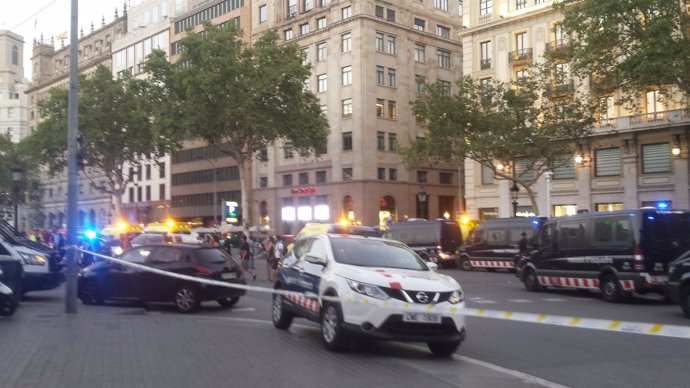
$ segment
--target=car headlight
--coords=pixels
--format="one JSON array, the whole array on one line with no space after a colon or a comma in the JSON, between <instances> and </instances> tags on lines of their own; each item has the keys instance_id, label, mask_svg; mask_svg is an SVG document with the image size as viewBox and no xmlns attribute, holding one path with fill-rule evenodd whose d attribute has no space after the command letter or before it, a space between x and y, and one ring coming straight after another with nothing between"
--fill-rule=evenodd
<instances>
[{"instance_id":1,"label":"car headlight","mask_svg":"<svg viewBox=\"0 0 690 388\"><path fill-rule=\"evenodd\" d=\"M458 291L453 291L450 296L448 302L452 304L457 304L462 302L464 298L464 294L462 290L456 290Z\"/></svg>"},{"instance_id":2,"label":"car headlight","mask_svg":"<svg viewBox=\"0 0 690 388\"><path fill-rule=\"evenodd\" d=\"M374 285L363 283L358 282L353 280L347 280L348 284L352 290L358 293L371 297L378 299L387 299L390 297L379 287Z\"/></svg>"},{"instance_id":3,"label":"car headlight","mask_svg":"<svg viewBox=\"0 0 690 388\"><path fill-rule=\"evenodd\" d=\"M122 254L123 252L123 248L119 246L115 246L117 247L113 248L112 253L116 256L118 256Z\"/></svg>"},{"instance_id":4,"label":"car headlight","mask_svg":"<svg viewBox=\"0 0 690 388\"><path fill-rule=\"evenodd\" d=\"M31 265L38 265L42 266L46 265L47 261L46 258L40 255L36 255L22 252L19 252L24 262L24 264Z\"/></svg>"}]
</instances>

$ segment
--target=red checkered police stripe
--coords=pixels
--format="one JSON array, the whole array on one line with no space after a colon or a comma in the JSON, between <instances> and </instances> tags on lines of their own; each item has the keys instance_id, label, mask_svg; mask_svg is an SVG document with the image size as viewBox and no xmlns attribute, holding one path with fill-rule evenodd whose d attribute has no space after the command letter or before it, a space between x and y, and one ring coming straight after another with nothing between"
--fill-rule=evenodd
<instances>
[{"instance_id":1,"label":"red checkered police stripe","mask_svg":"<svg viewBox=\"0 0 690 388\"><path fill-rule=\"evenodd\" d=\"M290 294L286 297L294 303L298 305L308 309L318 314L320 308L319 304L317 300L312 298L308 298L300 294Z\"/></svg>"},{"instance_id":2,"label":"red checkered police stripe","mask_svg":"<svg viewBox=\"0 0 690 388\"><path fill-rule=\"evenodd\" d=\"M545 286L552 286L567 287L589 289L599 289L599 279L577 278L554 277L544 276L538 276L539 284ZM631 280L622 280L620 283L623 290L628 291L634 290L634 282Z\"/></svg>"},{"instance_id":3,"label":"red checkered police stripe","mask_svg":"<svg viewBox=\"0 0 690 388\"><path fill-rule=\"evenodd\" d=\"M478 268L514 268L514 264L512 260L510 261L485 260L471 260L471 266Z\"/></svg>"}]
</instances>

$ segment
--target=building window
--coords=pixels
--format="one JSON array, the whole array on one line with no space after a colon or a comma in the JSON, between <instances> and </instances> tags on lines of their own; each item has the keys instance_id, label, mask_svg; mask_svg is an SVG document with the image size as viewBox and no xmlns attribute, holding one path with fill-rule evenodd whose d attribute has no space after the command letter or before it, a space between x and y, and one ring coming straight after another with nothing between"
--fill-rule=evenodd
<instances>
[{"instance_id":1,"label":"building window","mask_svg":"<svg viewBox=\"0 0 690 388\"><path fill-rule=\"evenodd\" d=\"M12 65L17 66L18 66L19 62L18 57L19 59L18 49L19 48L15 45L12 46L11 57L11 61Z\"/></svg>"},{"instance_id":2,"label":"building window","mask_svg":"<svg viewBox=\"0 0 690 388\"><path fill-rule=\"evenodd\" d=\"M493 5L493 1L491 0L481 0L479 1L480 7L479 14L482 15L488 15L492 14L493 10L492 9Z\"/></svg>"},{"instance_id":3,"label":"building window","mask_svg":"<svg viewBox=\"0 0 690 388\"><path fill-rule=\"evenodd\" d=\"M284 159L293 159L294 157L294 152L293 147L289 146L290 145L286 145L283 147L284 155Z\"/></svg>"},{"instance_id":4,"label":"building window","mask_svg":"<svg viewBox=\"0 0 690 388\"><path fill-rule=\"evenodd\" d=\"M377 167L377 179L380 180L385 180L386 173L386 169L384 168L379 167L378 169Z\"/></svg>"},{"instance_id":5,"label":"building window","mask_svg":"<svg viewBox=\"0 0 690 388\"><path fill-rule=\"evenodd\" d=\"M284 30L284 39L285 41L289 41L289 40L293 39L293 33L292 29L286 29L288 30Z\"/></svg>"},{"instance_id":6,"label":"building window","mask_svg":"<svg viewBox=\"0 0 690 388\"><path fill-rule=\"evenodd\" d=\"M396 151L397 145L397 135L394 133L389 133L389 151L393 152Z\"/></svg>"},{"instance_id":7,"label":"building window","mask_svg":"<svg viewBox=\"0 0 690 388\"><path fill-rule=\"evenodd\" d=\"M418 93L423 93L425 89L425 80L424 76L420 75L416 75L415 78L415 92Z\"/></svg>"},{"instance_id":8,"label":"building window","mask_svg":"<svg viewBox=\"0 0 690 388\"><path fill-rule=\"evenodd\" d=\"M554 37L555 45L558 47L562 47L566 45L567 43L567 34L566 34L564 26L560 23L559 23L554 26Z\"/></svg>"},{"instance_id":9,"label":"building window","mask_svg":"<svg viewBox=\"0 0 690 388\"><path fill-rule=\"evenodd\" d=\"M392 181L397 181L398 178L397 173L397 169L393 168L390 168L389 171L389 180Z\"/></svg>"},{"instance_id":10,"label":"building window","mask_svg":"<svg viewBox=\"0 0 690 388\"><path fill-rule=\"evenodd\" d=\"M523 32L515 34L515 46L517 53L518 57L521 58L527 55L528 48L527 45L527 34L526 32Z\"/></svg>"},{"instance_id":11,"label":"building window","mask_svg":"<svg viewBox=\"0 0 690 388\"><path fill-rule=\"evenodd\" d=\"M143 187L139 186L137 188L137 202L139 202L143 201L142 192L142 188Z\"/></svg>"},{"instance_id":12,"label":"building window","mask_svg":"<svg viewBox=\"0 0 690 388\"><path fill-rule=\"evenodd\" d=\"M415 44L414 49L414 58L415 62L424 63L425 61L425 46L420 44Z\"/></svg>"},{"instance_id":13,"label":"building window","mask_svg":"<svg viewBox=\"0 0 690 388\"><path fill-rule=\"evenodd\" d=\"M557 159L556 164L553 169L553 180L571 179L576 179L575 165L574 158L570 155L566 155Z\"/></svg>"},{"instance_id":14,"label":"building window","mask_svg":"<svg viewBox=\"0 0 690 388\"><path fill-rule=\"evenodd\" d=\"M304 48L301 50L302 64L305 65L305 66L310 64L310 57L309 48Z\"/></svg>"},{"instance_id":15,"label":"building window","mask_svg":"<svg viewBox=\"0 0 690 388\"><path fill-rule=\"evenodd\" d=\"M448 0L434 0L434 5L436 9L439 9L444 11L448 11Z\"/></svg>"},{"instance_id":16,"label":"building window","mask_svg":"<svg viewBox=\"0 0 690 388\"><path fill-rule=\"evenodd\" d=\"M670 150L669 143L660 143L656 144L648 144L642 145L642 173L657 173L668 172L671 170L670 159Z\"/></svg>"},{"instance_id":17,"label":"building window","mask_svg":"<svg viewBox=\"0 0 690 388\"><path fill-rule=\"evenodd\" d=\"M482 164L481 167L481 181L482 185L490 185L494 183L494 170L491 166L487 166Z\"/></svg>"},{"instance_id":18,"label":"building window","mask_svg":"<svg viewBox=\"0 0 690 388\"><path fill-rule=\"evenodd\" d=\"M395 55L396 51L396 38L393 36L389 35L387 38L387 53L393 55Z\"/></svg>"},{"instance_id":19,"label":"building window","mask_svg":"<svg viewBox=\"0 0 690 388\"><path fill-rule=\"evenodd\" d=\"M343 178L341 179L344 181L349 181L353 179L353 169L350 167L346 167L348 168L343 168L342 171Z\"/></svg>"},{"instance_id":20,"label":"building window","mask_svg":"<svg viewBox=\"0 0 690 388\"><path fill-rule=\"evenodd\" d=\"M317 19L317 29L322 29L326 27L327 25L327 21L326 17L322 17Z\"/></svg>"},{"instance_id":21,"label":"building window","mask_svg":"<svg viewBox=\"0 0 690 388\"><path fill-rule=\"evenodd\" d=\"M158 164L159 176L159 178L165 178L165 164L166 163L162 162Z\"/></svg>"},{"instance_id":22,"label":"building window","mask_svg":"<svg viewBox=\"0 0 690 388\"><path fill-rule=\"evenodd\" d=\"M346 19L351 17L352 15L352 10L351 6L346 6L348 7L344 7L341 9L341 13L342 19Z\"/></svg>"},{"instance_id":23,"label":"building window","mask_svg":"<svg viewBox=\"0 0 690 388\"><path fill-rule=\"evenodd\" d=\"M384 52L384 36L382 33L378 33L378 31L375 35L375 43L376 51L380 52Z\"/></svg>"},{"instance_id":24,"label":"building window","mask_svg":"<svg viewBox=\"0 0 690 388\"><path fill-rule=\"evenodd\" d=\"M352 115L353 111L352 99L346 99L342 100L342 116L345 117L349 117Z\"/></svg>"},{"instance_id":25,"label":"building window","mask_svg":"<svg viewBox=\"0 0 690 388\"><path fill-rule=\"evenodd\" d=\"M314 0L304 0L303 3L303 8L305 12L310 10L313 9L314 5Z\"/></svg>"},{"instance_id":26,"label":"building window","mask_svg":"<svg viewBox=\"0 0 690 388\"><path fill-rule=\"evenodd\" d=\"M417 173L417 182L420 183L427 183L428 179L428 171L420 170L418 170Z\"/></svg>"},{"instance_id":27,"label":"building window","mask_svg":"<svg viewBox=\"0 0 690 388\"><path fill-rule=\"evenodd\" d=\"M346 151L351 151L353 148L353 143L352 132L346 132L342 133L342 149Z\"/></svg>"},{"instance_id":28,"label":"building window","mask_svg":"<svg viewBox=\"0 0 690 388\"><path fill-rule=\"evenodd\" d=\"M559 63L555 65L555 75L556 79L555 80L557 85L563 85L569 83L570 79L570 72L568 63Z\"/></svg>"},{"instance_id":29,"label":"building window","mask_svg":"<svg viewBox=\"0 0 690 388\"><path fill-rule=\"evenodd\" d=\"M317 56L316 60L319 61L325 61L327 57L327 49L326 42L319 42L321 43L317 43Z\"/></svg>"},{"instance_id":30,"label":"building window","mask_svg":"<svg viewBox=\"0 0 690 388\"><path fill-rule=\"evenodd\" d=\"M646 93L646 105L647 119L653 121L659 119L658 114L662 112L666 111L666 106L664 98L660 91L654 90Z\"/></svg>"},{"instance_id":31,"label":"building window","mask_svg":"<svg viewBox=\"0 0 690 388\"><path fill-rule=\"evenodd\" d=\"M263 176L259 178L259 187L262 188L267 188L268 186L268 178L265 176Z\"/></svg>"},{"instance_id":32,"label":"building window","mask_svg":"<svg viewBox=\"0 0 690 388\"><path fill-rule=\"evenodd\" d=\"M620 148L606 148L604 149L596 149L594 153L595 159L595 176L599 177L608 176L621 176L621 163Z\"/></svg>"},{"instance_id":33,"label":"building window","mask_svg":"<svg viewBox=\"0 0 690 388\"><path fill-rule=\"evenodd\" d=\"M439 177L439 183L442 184L448 184L448 185L452 184L453 173L444 172L440 172Z\"/></svg>"},{"instance_id":34,"label":"building window","mask_svg":"<svg viewBox=\"0 0 690 388\"><path fill-rule=\"evenodd\" d=\"M450 38L450 28L445 26L437 25L437 27L436 32L437 36L448 39Z\"/></svg>"},{"instance_id":35,"label":"building window","mask_svg":"<svg viewBox=\"0 0 690 388\"><path fill-rule=\"evenodd\" d=\"M285 187L289 187L293 185L292 174L284 174L283 177L283 186Z\"/></svg>"},{"instance_id":36,"label":"building window","mask_svg":"<svg viewBox=\"0 0 690 388\"><path fill-rule=\"evenodd\" d=\"M377 118L383 118L384 116L384 110L385 100L383 99L377 99L376 102L376 114Z\"/></svg>"},{"instance_id":37,"label":"building window","mask_svg":"<svg viewBox=\"0 0 690 388\"><path fill-rule=\"evenodd\" d=\"M516 10L518 10L523 9L527 7L527 0L516 0Z\"/></svg>"},{"instance_id":38,"label":"building window","mask_svg":"<svg viewBox=\"0 0 690 388\"><path fill-rule=\"evenodd\" d=\"M425 31L425 20L417 18L414 18L414 28L419 31Z\"/></svg>"},{"instance_id":39,"label":"building window","mask_svg":"<svg viewBox=\"0 0 690 388\"><path fill-rule=\"evenodd\" d=\"M326 171L324 170L319 170L321 171L316 171L316 176L315 176L317 185L319 183L325 183L326 181Z\"/></svg>"},{"instance_id":40,"label":"building window","mask_svg":"<svg viewBox=\"0 0 690 388\"><path fill-rule=\"evenodd\" d=\"M164 200L166 199L165 196L166 187L165 184L160 184L159 187L159 200Z\"/></svg>"},{"instance_id":41,"label":"building window","mask_svg":"<svg viewBox=\"0 0 690 388\"><path fill-rule=\"evenodd\" d=\"M390 68L388 68L388 74L389 86L391 87L395 87L397 86L396 75L396 69Z\"/></svg>"},{"instance_id":42,"label":"building window","mask_svg":"<svg viewBox=\"0 0 690 388\"><path fill-rule=\"evenodd\" d=\"M381 151L385 150L385 133L380 131L378 131L377 134L377 150Z\"/></svg>"},{"instance_id":43,"label":"building window","mask_svg":"<svg viewBox=\"0 0 690 388\"><path fill-rule=\"evenodd\" d=\"M375 8L375 16L382 19L384 18L384 7L377 5Z\"/></svg>"},{"instance_id":44,"label":"building window","mask_svg":"<svg viewBox=\"0 0 690 388\"><path fill-rule=\"evenodd\" d=\"M149 164L148 163L145 167L145 174L146 180L151 180L151 165Z\"/></svg>"},{"instance_id":45,"label":"building window","mask_svg":"<svg viewBox=\"0 0 690 388\"><path fill-rule=\"evenodd\" d=\"M383 66L377 66L376 69L376 79L377 85L385 85L385 81L384 68Z\"/></svg>"},{"instance_id":46,"label":"building window","mask_svg":"<svg viewBox=\"0 0 690 388\"><path fill-rule=\"evenodd\" d=\"M392 120L393 120L397 119L397 106L395 101L388 101L388 118Z\"/></svg>"},{"instance_id":47,"label":"building window","mask_svg":"<svg viewBox=\"0 0 690 388\"><path fill-rule=\"evenodd\" d=\"M449 81L440 80L438 81L442 89L444 97L445 96L450 96L451 92L451 82Z\"/></svg>"},{"instance_id":48,"label":"building window","mask_svg":"<svg viewBox=\"0 0 690 388\"><path fill-rule=\"evenodd\" d=\"M259 23L263 23L267 21L268 19L268 12L267 5L264 4L264 5L259 6Z\"/></svg>"},{"instance_id":49,"label":"building window","mask_svg":"<svg viewBox=\"0 0 690 388\"><path fill-rule=\"evenodd\" d=\"M300 186L301 185L308 185L309 183L309 174L306 172L300 172L298 176Z\"/></svg>"},{"instance_id":50,"label":"building window","mask_svg":"<svg viewBox=\"0 0 690 388\"><path fill-rule=\"evenodd\" d=\"M130 187L128 191L128 202L132 203L135 202L134 195L134 188L132 187Z\"/></svg>"},{"instance_id":51,"label":"building window","mask_svg":"<svg viewBox=\"0 0 690 388\"><path fill-rule=\"evenodd\" d=\"M152 199L152 195L151 186L149 186L147 185L145 189L145 195L146 201L151 201Z\"/></svg>"},{"instance_id":52,"label":"building window","mask_svg":"<svg viewBox=\"0 0 690 388\"><path fill-rule=\"evenodd\" d=\"M480 42L480 61L481 59L480 68L481 70L490 69L491 67L491 41Z\"/></svg>"},{"instance_id":53,"label":"building window","mask_svg":"<svg viewBox=\"0 0 690 388\"><path fill-rule=\"evenodd\" d=\"M438 63L438 67L446 69L450 69L450 52L443 50L438 49L437 51Z\"/></svg>"},{"instance_id":54,"label":"building window","mask_svg":"<svg viewBox=\"0 0 690 388\"><path fill-rule=\"evenodd\" d=\"M352 44L351 34L349 31L348 33L342 34L341 37L341 49L343 53L347 52L351 52L352 48L351 46Z\"/></svg>"},{"instance_id":55,"label":"building window","mask_svg":"<svg viewBox=\"0 0 690 388\"><path fill-rule=\"evenodd\" d=\"M317 76L317 92L326 92L327 90L327 75L325 74L320 74L318 75Z\"/></svg>"},{"instance_id":56,"label":"building window","mask_svg":"<svg viewBox=\"0 0 690 388\"><path fill-rule=\"evenodd\" d=\"M387 11L387 21L391 22L395 22L395 10L389 9Z\"/></svg>"},{"instance_id":57,"label":"building window","mask_svg":"<svg viewBox=\"0 0 690 388\"><path fill-rule=\"evenodd\" d=\"M346 66L342 68L342 85L344 86L351 85L352 83L352 67L350 66Z\"/></svg>"},{"instance_id":58,"label":"building window","mask_svg":"<svg viewBox=\"0 0 690 388\"><path fill-rule=\"evenodd\" d=\"M304 35L308 33L309 33L309 25L308 23L304 23L299 26L300 31L300 35Z\"/></svg>"},{"instance_id":59,"label":"building window","mask_svg":"<svg viewBox=\"0 0 690 388\"><path fill-rule=\"evenodd\" d=\"M308 78L303 81L303 89L306 93L306 91L310 91L310 82L309 78Z\"/></svg>"}]
</instances>

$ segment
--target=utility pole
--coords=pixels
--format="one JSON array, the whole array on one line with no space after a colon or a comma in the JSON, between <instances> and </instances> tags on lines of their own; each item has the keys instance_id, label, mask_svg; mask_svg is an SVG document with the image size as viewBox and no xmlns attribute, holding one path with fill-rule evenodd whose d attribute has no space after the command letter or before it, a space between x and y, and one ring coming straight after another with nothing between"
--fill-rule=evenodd
<instances>
[{"instance_id":1,"label":"utility pole","mask_svg":"<svg viewBox=\"0 0 690 388\"><path fill-rule=\"evenodd\" d=\"M77 101L78 81L78 0L71 0L70 56L70 74L68 108L68 137L67 141L68 157L68 193L67 238L68 249L67 255L65 309L65 313L77 313L76 297L77 291L77 261L78 253L76 249L78 242L77 236L78 212L78 191L77 148L78 126L78 105Z\"/></svg>"}]
</instances>

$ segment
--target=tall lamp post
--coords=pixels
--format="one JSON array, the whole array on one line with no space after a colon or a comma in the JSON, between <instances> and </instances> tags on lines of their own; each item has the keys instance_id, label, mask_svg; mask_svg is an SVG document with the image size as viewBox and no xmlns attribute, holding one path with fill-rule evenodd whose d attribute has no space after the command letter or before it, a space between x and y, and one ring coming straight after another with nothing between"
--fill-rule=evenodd
<instances>
[{"instance_id":1,"label":"tall lamp post","mask_svg":"<svg viewBox=\"0 0 690 388\"><path fill-rule=\"evenodd\" d=\"M519 187L518 187L516 182L513 182L513 184L511 188L510 187L511 200L513 208L513 217L517 217L518 196L519 192Z\"/></svg>"},{"instance_id":2,"label":"tall lamp post","mask_svg":"<svg viewBox=\"0 0 690 388\"><path fill-rule=\"evenodd\" d=\"M13 200L14 212L13 216L14 224L14 229L18 232L18 213L19 191L19 184L22 178L23 170L20 165L15 163L11 167L13 186L13 196L14 196Z\"/></svg>"}]
</instances>

